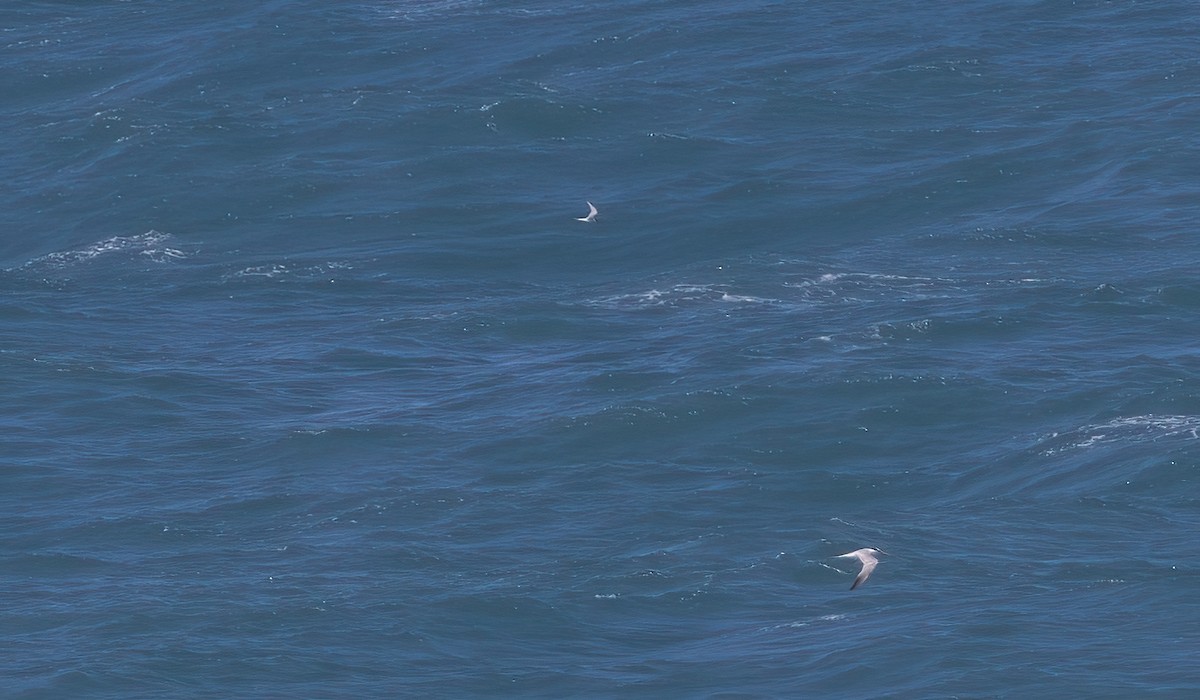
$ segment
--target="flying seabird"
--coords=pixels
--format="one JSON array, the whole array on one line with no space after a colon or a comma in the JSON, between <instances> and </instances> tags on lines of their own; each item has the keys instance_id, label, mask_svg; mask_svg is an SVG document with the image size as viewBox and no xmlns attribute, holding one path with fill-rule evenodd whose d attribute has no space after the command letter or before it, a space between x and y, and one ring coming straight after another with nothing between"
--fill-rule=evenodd
<instances>
[{"instance_id":1,"label":"flying seabird","mask_svg":"<svg viewBox=\"0 0 1200 700\"><path fill-rule=\"evenodd\" d=\"M576 218L577 221L586 222L594 222L595 218L598 213L597 209L591 202L587 202L589 209L589 213L584 217Z\"/></svg>"},{"instance_id":2,"label":"flying seabird","mask_svg":"<svg viewBox=\"0 0 1200 700\"><path fill-rule=\"evenodd\" d=\"M887 553L879 549L872 547L867 547L836 556L840 558L857 558L862 564L862 568L852 585L850 590L853 590L866 581L879 562L877 555L886 555Z\"/></svg>"}]
</instances>

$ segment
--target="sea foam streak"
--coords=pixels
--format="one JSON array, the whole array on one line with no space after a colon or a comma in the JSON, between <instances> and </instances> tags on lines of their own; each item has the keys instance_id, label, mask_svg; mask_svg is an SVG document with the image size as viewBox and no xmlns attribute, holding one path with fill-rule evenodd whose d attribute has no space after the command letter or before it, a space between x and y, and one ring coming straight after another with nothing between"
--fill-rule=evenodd
<instances>
[{"instance_id":1,"label":"sea foam streak","mask_svg":"<svg viewBox=\"0 0 1200 700\"><path fill-rule=\"evenodd\" d=\"M1127 443L1153 441L1164 438L1181 437L1187 439L1200 439L1200 416L1174 415L1147 415L1118 418L1101 424L1089 425L1067 433L1049 435L1048 440L1062 440L1064 443L1043 449L1040 454L1049 455L1073 449L1085 449L1100 444L1116 442L1123 442Z\"/></svg>"},{"instance_id":2,"label":"sea foam streak","mask_svg":"<svg viewBox=\"0 0 1200 700\"><path fill-rule=\"evenodd\" d=\"M154 230L142 234L131 236L116 236L98 241L78 248L50 253L32 259L8 271L21 270L61 269L85 263L100 256L113 253L134 253L146 257L155 262L164 263L172 260L186 258L187 254L177 249L168 247L162 244L173 237L169 234Z\"/></svg>"}]
</instances>

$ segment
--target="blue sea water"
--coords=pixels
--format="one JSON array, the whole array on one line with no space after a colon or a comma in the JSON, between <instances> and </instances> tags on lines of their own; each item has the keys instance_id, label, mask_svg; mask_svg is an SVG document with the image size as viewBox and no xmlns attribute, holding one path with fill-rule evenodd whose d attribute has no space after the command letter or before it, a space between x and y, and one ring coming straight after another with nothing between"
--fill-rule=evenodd
<instances>
[{"instance_id":1,"label":"blue sea water","mask_svg":"<svg viewBox=\"0 0 1200 700\"><path fill-rule=\"evenodd\" d=\"M822 2L630 0L593 4L443 0L77 3L15 1L0 11L0 293L0 640L0 696L17 698L446 697L1195 697L1200 691L1200 471L1200 11L1187 1ZM865 585L850 593L855 567L833 556L865 545L890 553ZM601 212L596 223L577 223L590 200Z\"/></svg>"}]
</instances>

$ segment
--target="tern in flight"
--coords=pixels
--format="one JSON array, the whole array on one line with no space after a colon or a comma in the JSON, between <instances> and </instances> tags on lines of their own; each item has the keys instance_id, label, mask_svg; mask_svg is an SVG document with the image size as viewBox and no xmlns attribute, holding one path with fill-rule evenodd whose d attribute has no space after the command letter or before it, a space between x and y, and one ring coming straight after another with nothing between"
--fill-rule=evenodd
<instances>
[{"instance_id":1,"label":"tern in flight","mask_svg":"<svg viewBox=\"0 0 1200 700\"><path fill-rule=\"evenodd\" d=\"M836 556L840 558L857 558L862 564L862 569L854 581L850 590L853 590L866 581L879 563L878 555L886 555L887 553L879 549L872 547L867 547Z\"/></svg>"},{"instance_id":2,"label":"tern in flight","mask_svg":"<svg viewBox=\"0 0 1200 700\"><path fill-rule=\"evenodd\" d=\"M595 206L591 202L587 202L589 209L589 213L586 215L588 216L576 218L577 221L586 222L595 222L595 217L597 216L598 212Z\"/></svg>"}]
</instances>

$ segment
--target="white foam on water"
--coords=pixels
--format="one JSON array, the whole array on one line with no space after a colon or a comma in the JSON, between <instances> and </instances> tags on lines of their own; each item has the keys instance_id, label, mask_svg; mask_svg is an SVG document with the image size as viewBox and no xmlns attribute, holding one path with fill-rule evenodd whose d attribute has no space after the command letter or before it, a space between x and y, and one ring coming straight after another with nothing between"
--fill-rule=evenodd
<instances>
[{"instance_id":1,"label":"white foam on water","mask_svg":"<svg viewBox=\"0 0 1200 700\"><path fill-rule=\"evenodd\" d=\"M287 273L290 269L285 265L277 264L247 267L237 272L233 273L233 277L263 277L272 278L280 276Z\"/></svg>"},{"instance_id":2,"label":"white foam on water","mask_svg":"<svg viewBox=\"0 0 1200 700\"><path fill-rule=\"evenodd\" d=\"M438 16L481 6L480 0L406 0L396 6L390 6L382 9L382 13L388 17L401 20L415 20Z\"/></svg>"},{"instance_id":3,"label":"white foam on water","mask_svg":"<svg viewBox=\"0 0 1200 700\"><path fill-rule=\"evenodd\" d=\"M1099 424L1088 425L1066 433L1055 433L1047 436L1046 441L1063 442L1042 450L1040 454L1047 456L1071 450L1084 449L1110 443L1131 443L1150 442L1167 438L1200 439L1200 416L1147 414L1137 416L1118 418Z\"/></svg>"},{"instance_id":4,"label":"white foam on water","mask_svg":"<svg viewBox=\"0 0 1200 700\"><path fill-rule=\"evenodd\" d=\"M275 263L249 266L235 272L229 273L222 278L226 281L235 278L266 278L270 279L286 277L291 277L308 280L326 280L334 283L334 278L329 277L338 271L353 270L354 266L350 263L338 261L329 261L323 263L298 267L291 266L283 263Z\"/></svg>"},{"instance_id":5,"label":"white foam on water","mask_svg":"<svg viewBox=\"0 0 1200 700\"><path fill-rule=\"evenodd\" d=\"M733 293L726 285L681 283L666 289L655 288L646 291L614 295L588 301L587 305L614 308L637 308L670 307L710 302L749 304L777 304L779 300L757 296Z\"/></svg>"},{"instance_id":6,"label":"white foam on water","mask_svg":"<svg viewBox=\"0 0 1200 700\"><path fill-rule=\"evenodd\" d=\"M190 257L186 252L164 245L172 238L170 234L154 230L142 234L131 236L114 236L77 248L49 253L32 259L17 267L5 271L24 270L53 270L69 268L83 264L102 256L121 253L132 254L147 258L156 263L165 263Z\"/></svg>"}]
</instances>

